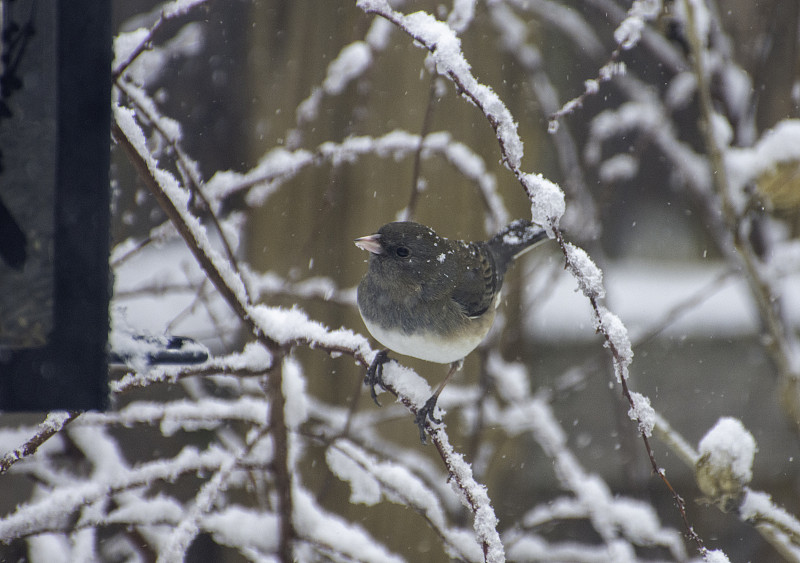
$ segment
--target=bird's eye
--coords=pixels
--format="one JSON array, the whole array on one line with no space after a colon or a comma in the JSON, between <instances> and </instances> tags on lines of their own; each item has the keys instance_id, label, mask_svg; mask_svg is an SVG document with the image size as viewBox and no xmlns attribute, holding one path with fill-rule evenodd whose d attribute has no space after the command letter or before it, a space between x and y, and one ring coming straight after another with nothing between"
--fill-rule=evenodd
<instances>
[{"instance_id":1,"label":"bird's eye","mask_svg":"<svg viewBox=\"0 0 800 563\"><path fill-rule=\"evenodd\" d=\"M403 246L399 246L395 251L396 255L401 258L404 258L409 256L410 255L410 251L407 247Z\"/></svg>"}]
</instances>

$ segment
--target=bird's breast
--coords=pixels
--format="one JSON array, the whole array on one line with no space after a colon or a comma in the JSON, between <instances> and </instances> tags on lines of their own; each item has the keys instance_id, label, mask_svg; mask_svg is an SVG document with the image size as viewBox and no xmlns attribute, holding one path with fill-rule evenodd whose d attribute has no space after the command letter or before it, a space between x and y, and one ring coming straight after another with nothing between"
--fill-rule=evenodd
<instances>
[{"instance_id":1,"label":"bird's breast","mask_svg":"<svg viewBox=\"0 0 800 563\"><path fill-rule=\"evenodd\" d=\"M424 331L408 333L400 330L384 326L379 323L372 321L362 315L364 322L372 336L385 347L397 353L421 359L432 362L446 364L461 360L476 348L483 339L491 326L491 321L486 328L476 326L479 330L472 332L466 332L460 331L456 334L444 335L428 331Z\"/></svg>"}]
</instances>

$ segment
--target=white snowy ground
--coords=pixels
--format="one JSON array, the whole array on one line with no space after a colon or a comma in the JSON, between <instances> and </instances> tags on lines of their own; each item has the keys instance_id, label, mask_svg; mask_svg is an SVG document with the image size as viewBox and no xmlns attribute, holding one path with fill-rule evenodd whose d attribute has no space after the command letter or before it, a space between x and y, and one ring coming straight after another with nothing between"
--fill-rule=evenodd
<instances>
[{"instance_id":1,"label":"white snowy ground","mask_svg":"<svg viewBox=\"0 0 800 563\"><path fill-rule=\"evenodd\" d=\"M607 307L620 317L628 329L633 340L659 323L677 307L676 316L663 332L663 336L687 338L702 336L735 337L754 335L758 332L758 315L745 282L736 275L723 276L727 269L724 264L711 261L704 263L630 261L609 264L604 270ZM548 299L537 299L539 288L526 293L526 326L530 335L539 340L554 342L565 342L595 339L588 300L576 290L575 283L565 271L548 289ZM782 298L788 320L792 326L800 326L800 272L784 277L780 286L783 292Z\"/></svg>"}]
</instances>

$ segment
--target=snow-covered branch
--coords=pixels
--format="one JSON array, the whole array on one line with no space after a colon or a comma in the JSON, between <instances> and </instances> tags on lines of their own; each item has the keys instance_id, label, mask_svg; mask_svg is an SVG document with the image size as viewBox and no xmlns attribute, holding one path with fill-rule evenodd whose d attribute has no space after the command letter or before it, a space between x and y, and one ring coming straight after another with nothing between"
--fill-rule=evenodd
<instances>
[{"instance_id":1,"label":"snow-covered branch","mask_svg":"<svg viewBox=\"0 0 800 563\"><path fill-rule=\"evenodd\" d=\"M697 561L726 561L766 550L800 562L795 462L800 453L780 415L800 421L800 314L795 286L800 270L796 185L800 140L796 115L763 110L767 100L797 99L797 91L770 92L746 54L792 43L770 34L740 47L725 28L729 21L704 0L587 0L578 6L558 0L457 0L443 4L366 0L342 4L321 3L308 14L283 5L174 0L127 20L113 43L114 239L110 411L2 417L0 428L0 486L7 509L0 519L0 557L31 560L190 560L201 549L220 559L230 550L251 561ZM555 242L526 255L507 273L494 328L438 399L440 422L425 421L431 446L421 447L412 420L432 392L426 377L439 371L395 355L384 367L383 408L370 403L362 379L376 352L363 332L356 305L356 285L365 265L350 241L394 218L419 217L444 235L478 239L529 213ZM153 347L194 341L203 363L164 363ZM702 510L703 533L720 550L706 548L693 521Z\"/></svg>"}]
</instances>

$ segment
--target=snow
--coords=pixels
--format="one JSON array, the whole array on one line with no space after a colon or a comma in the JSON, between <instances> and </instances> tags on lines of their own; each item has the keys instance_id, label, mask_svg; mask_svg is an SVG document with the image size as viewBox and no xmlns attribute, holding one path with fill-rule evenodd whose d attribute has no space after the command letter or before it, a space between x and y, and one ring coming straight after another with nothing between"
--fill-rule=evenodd
<instances>
[{"instance_id":1,"label":"snow","mask_svg":"<svg viewBox=\"0 0 800 563\"><path fill-rule=\"evenodd\" d=\"M350 486L351 492L349 502L355 504L364 504L370 506L377 504L381 500L382 496L380 482L365 468L376 466L375 460L369 460L365 461L353 459L353 452L345 453L341 447L329 447L326 451L326 462L333 473L341 480L347 482Z\"/></svg>"},{"instance_id":2,"label":"snow","mask_svg":"<svg viewBox=\"0 0 800 563\"><path fill-rule=\"evenodd\" d=\"M375 18L370 26L365 37L365 41L376 51L383 51L388 45L392 32L395 28L390 22L382 18Z\"/></svg>"},{"instance_id":3,"label":"snow","mask_svg":"<svg viewBox=\"0 0 800 563\"><path fill-rule=\"evenodd\" d=\"M526 526L534 528L540 523L561 519L585 518L590 520L593 527L612 551L620 549L625 542L618 544L620 532L632 541L647 545L654 543L668 547L678 560L686 557L680 532L662 527L653 508L642 501L615 496L599 475L586 472L568 446L567 434L559 423L546 397L534 397L523 402L519 400L504 409L490 412L491 422L502 427L511 435L523 432L530 432L552 462L561 487L570 492L573 496L558 499L535 508L526 514L523 521ZM516 549L511 549L508 557L516 560L520 556ZM600 560L610 560L607 555Z\"/></svg>"},{"instance_id":4,"label":"snow","mask_svg":"<svg viewBox=\"0 0 800 563\"><path fill-rule=\"evenodd\" d=\"M343 92L348 83L365 72L372 62L372 56L370 47L365 41L356 41L342 48L339 54L329 65L327 71L327 75L323 83L323 87L327 93L334 95L338 95Z\"/></svg>"},{"instance_id":5,"label":"snow","mask_svg":"<svg viewBox=\"0 0 800 563\"><path fill-rule=\"evenodd\" d=\"M266 334L280 344L286 344L297 341L333 348L340 348L348 350L354 350L358 353L365 354L370 350L369 340L362 335L347 329L330 330L321 323L310 319L307 314L297 308L287 309L262 305L252 306L250 313L251 317Z\"/></svg>"},{"instance_id":6,"label":"snow","mask_svg":"<svg viewBox=\"0 0 800 563\"><path fill-rule=\"evenodd\" d=\"M202 470L215 470L230 456L230 452L213 447L201 452L192 447L186 447L175 458L144 463L137 467L103 480L76 483L59 487L44 497L20 506L12 513L0 520L0 537L7 541L24 535L32 529L51 529L69 526L73 514L83 506L106 498L110 489L124 489L160 480L172 480L180 474Z\"/></svg>"},{"instance_id":7,"label":"snow","mask_svg":"<svg viewBox=\"0 0 800 563\"><path fill-rule=\"evenodd\" d=\"M794 516L783 509L775 505L771 498L767 493L746 489L744 497L739 507L739 515L742 520L756 522L762 525L769 523L780 529L784 530L796 536L800 535L800 524Z\"/></svg>"},{"instance_id":8,"label":"snow","mask_svg":"<svg viewBox=\"0 0 800 563\"><path fill-rule=\"evenodd\" d=\"M652 432L656 422L656 415L649 398L637 392L630 393L633 404L633 407L627 412L630 419L638 422L639 431L643 434L648 437L652 436Z\"/></svg>"},{"instance_id":9,"label":"snow","mask_svg":"<svg viewBox=\"0 0 800 563\"><path fill-rule=\"evenodd\" d=\"M730 563L730 560L724 552L720 550L706 550L703 554L703 558L706 563Z\"/></svg>"},{"instance_id":10,"label":"snow","mask_svg":"<svg viewBox=\"0 0 800 563\"><path fill-rule=\"evenodd\" d=\"M136 121L135 112L130 109L115 105L113 109L116 122L139 155L143 159L151 173L184 222L185 226L190 231L199 250L203 252L211 261L216 263L218 270L228 286L240 301L246 301L246 291L240 279L236 276L227 263L213 248L198 218L188 211L190 195L170 173L159 168L147 147L147 142L143 132Z\"/></svg>"},{"instance_id":11,"label":"snow","mask_svg":"<svg viewBox=\"0 0 800 563\"><path fill-rule=\"evenodd\" d=\"M619 153L602 162L599 168L598 174L601 180L607 184L612 184L616 182L622 182L634 178L639 171L639 160L631 155L623 153Z\"/></svg>"},{"instance_id":12,"label":"snow","mask_svg":"<svg viewBox=\"0 0 800 563\"><path fill-rule=\"evenodd\" d=\"M648 140L654 143L684 180L699 188L705 189L711 187L711 174L706 160L694 151L691 146L681 141L675 136L673 121L661 111L661 103L649 92L643 91L638 93L639 100L624 103L614 109L601 112L591 123L589 137L584 150L585 158L591 163L599 163L603 154L602 145L603 141L616 137L626 137L633 131L638 131L647 136Z\"/></svg>"},{"instance_id":13,"label":"snow","mask_svg":"<svg viewBox=\"0 0 800 563\"><path fill-rule=\"evenodd\" d=\"M765 132L752 148L730 148L725 153L725 164L729 180L734 190L741 190L747 184L755 180L761 175L774 169L778 164L788 162L800 160L800 120L794 119L787 119L780 122L773 128Z\"/></svg>"},{"instance_id":14,"label":"snow","mask_svg":"<svg viewBox=\"0 0 800 563\"><path fill-rule=\"evenodd\" d=\"M365 532L360 526L348 522L339 516L325 511L317 505L312 495L300 486L294 485L292 493L294 506L293 523L299 535L316 541L338 552L357 560L372 561L378 563L402 563L403 559L391 553Z\"/></svg>"},{"instance_id":15,"label":"snow","mask_svg":"<svg viewBox=\"0 0 800 563\"><path fill-rule=\"evenodd\" d=\"M454 29L425 12L417 12L406 15L393 10L386 0L360 0L357 4L363 11L378 13L397 23L419 43L429 51L429 57L435 65L438 73L453 80L468 100L477 105L489 120L496 132L497 137L504 150L504 162L513 170L518 170L523 156L523 143L517 132L517 125L510 112L492 89L478 81L471 72L471 68L461 50L461 43Z\"/></svg>"},{"instance_id":16,"label":"snow","mask_svg":"<svg viewBox=\"0 0 800 563\"><path fill-rule=\"evenodd\" d=\"M432 390L426 380L421 377L412 370L396 362L389 362L383 365L383 378L385 382L393 387L401 395L408 398L414 404L420 408L432 394ZM380 388L378 385L375 392L380 392Z\"/></svg>"},{"instance_id":17,"label":"snow","mask_svg":"<svg viewBox=\"0 0 800 563\"><path fill-rule=\"evenodd\" d=\"M505 559L504 549L497 530L498 521L493 509L485 487L474 480L472 468L464 459L462 455L455 452L450 444L446 434L438 432L436 438L440 453L451 472L451 479L450 483L456 493L460 494L463 504L468 506L474 515L473 527L484 548L486 563L502 563Z\"/></svg>"},{"instance_id":18,"label":"snow","mask_svg":"<svg viewBox=\"0 0 800 563\"><path fill-rule=\"evenodd\" d=\"M739 420L731 417L721 417L717 423L699 442L698 449L701 459L705 457L707 463L717 472L730 472L732 477L742 484L748 484L752 478L752 463L757 449L755 440Z\"/></svg>"},{"instance_id":19,"label":"snow","mask_svg":"<svg viewBox=\"0 0 800 563\"><path fill-rule=\"evenodd\" d=\"M475 10L476 0L454 0L452 9L447 19L448 25L458 33L462 33L468 28L475 16Z\"/></svg>"},{"instance_id":20,"label":"snow","mask_svg":"<svg viewBox=\"0 0 800 563\"><path fill-rule=\"evenodd\" d=\"M284 415L285 422L289 430L297 431L301 424L307 420L308 416L308 396L306 393L306 381L303 374L301 365L295 360L287 357L284 361L283 370L282 391L285 398ZM266 416L260 420L266 420Z\"/></svg>"},{"instance_id":21,"label":"snow","mask_svg":"<svg viewBox=\"0 0 800 563\"><path fill-rule=\"evenodd\" d=\"M603 306L599 306L598 309L597 329L603 332L606 335L607 341L604 346L612 346L619 357L618 359L623 363L623 372L626 372L626 365L632 361L633 355L632 348L627 329L620 318Z\"/></svg>"},{"instance_id":22,"label":"snow","mask_svg":"<svg viewBox=\"0 0 800 563\"><path fill-rule=\"evenodd\" d=\"M603 271L608 302L613 304L615 312L628 328L634 340L645 334L664 319L670 317L660 334L666 338L682 338L698 336L735 337L758 334L760 330L759 321L752 307L752 298L746 283L737 276L722 277L727 270L724 264L716 262L695 264L630 260L607 264ZM555 342L595 339L592 312L584 296L574 291L575 285L560 277L548 285L548 300L537 299L540 290L523 293L527 331L535 338ZM788 321L793 326L800 325L800 271L794 268L792 272L782 271L783 277L775 281L780 289Z\"/></svg>"},{"instance_id":23,"label":"snow","mask_svg":"<svg viewBox=\"0 0 800 563\"><path fill-rule=\"evenodd\" d=\"M521 179L531 201L531 216L533 222L543 226L547 231L552 238L552 227L557 225L566 208L564 194L560 187L540 174L530 173L522 175Z\"/></svg>"},{"instance_id":24,"label":"snow","mask_svg":"<svg viewBox=\"0 0 800 563\"><path fill-rule=\"evenodd\" d=\"M197 290L205 276L184 243L173 239L170 243L152 244L115 268L114 285L115 298L111 311L111 345L115 352L123 352L138 343L137 350L147 353L146 343L131 340L130 335L160 335L173 319L180 318L181 312L189 309L197 297ZM201 340L207 340L206 328L217 322L221 332L233 336L239 327L228 306L216 292L211 292L206 298L206 307L199 308L172 327L172 333ZM234 361L249 363L250 369L255 365L268 366L270 362L263 349L251 348L248 354L255 354L247 359L243 355ZM216 339L208 344L212 351L217 350L220 343ZM144 376L149 372L145 369L136 371L138 376ZM215 239L213 243L216 248L220 247ZM136 367L140 367L147 362L142 361ZM256 358L257 353L261 354L260 359Z\"/></svg>"},{"instance_id":25,"label":"snow","mask_svg":"<svg viewBox=\"0 0 800 563\"><path fill-rule=\"evenodd\" d=\"M614 38L617 43L622 49L627 50L635 46L640 40L642 31L648 21L657 17L661 10L661 0L635 0L628 11L627 16L617 28L614 32Z\"/></svg>"},{"instance_id":26,"label":"snow","mask_svg":"<svg viewBox=\"0 0 800 563\"><path fill-rule=\"evenodd\" d=\"M165 4L162 8L163 18L168 19L182 15L194 8L206 2L208 0L174 0Z\"/></svg>"},{"instance_id":27,"label":"snow","mask_svg":"<svg viewBox=\"0 0 800 563\"><path fill-rule=\"evenodd\" d=\"M674 110L682 109L692 102L696 92L697 84L695 75L689 71L683 71L675 75L670 81L664 96L665 105Z\"/></svg>"},{"instance_id":28,"label":"snow","mask_svg":"<svg viewBox=\"0 0 800 563\"><path fill-rule=\"evenodd\" d=\"M129 523L133 522L148 523L156 523L164 521L173 522L179 521L183 513L183 506L174 499L159 494L151 498L142 498L132 499L124 505L111 511L107 518L110 523Z\"/></svg>"},{"instance_id":29,"label":"snow","mask_svg":"<svg viewBox=\"0 0 800 563\"><path fill-rule=\"evenodd\" d=\"M425 516L428 522L444 539L444 546L449 555L457 560L483 561L482 551L474 536L461 529L448 527L446 514L438 500L438 496L417 476L408 469L414 465L403 466L393 462L380 461L349 440L339 439L326 452L326 459L331 470L351 487L351 502L372 505L380 501L383 496L402 505L411 507Z\"/></svg>"},{"instance_id":30,"label":"snow","mask_svg":"<svg viewBox=\"0 0 800 563\"><path fill-rule=\"evenodd\" d=\"M403 130L395 130L378 137L364 136L351 136L340 142L324 142L314 152L303 149L292 151L282 147L275 148L264 154L255 167L244 173L232 171L218 171L206 184L206 196L212 199L221 199L241 191L247 191L246 203L252 206L262 205L283 183L297 175L302 169L319 164L320 159L328 160L333 166L354 162L365 155L375 154L382 158L393 158L399 161L419 150L420 136ZM508 222L508 213L497 191L497 183L493 174L488 170L483 157L464 144L454 139L449 131L430 133L422 139L422 157L426 159L435 156L442 156L464 176L476 184L490 210L490 215L487 219L487 233L493 233Z\"/></svg>"},{"instance_id":31,"label":"snow","mask_svg":"<svg viewBox=\"0 0 800 563\"><path fill-rule=\"evenodd\" d=\"M530 379L526 367L520 363L513 363L505 362L501 356L495 349L488 354L486 370L491 376L499 394L505 401L511 401L530 395Z\"/></svg>"},{"instance_id":32,"label":"snow","mask_svg":"<svg viewBox=\"0 0 800 563\"><path fill-rule=\"evenodd\" d=\"M132 63L126 70L126 76L136 85L146 85L155 83L161 75L169 62L178 56L183 57L195 55L200 51L204 43L204 26L198 22L190 22L181 28L179 32L163 45L146 48ZM150 29L141 28L132 31L120 33L114 40L114 54L113 69L119 69L129 58L142 43L148 43L152 38Z\"/></svg>"},{"instance_id":33,"label":"snow","mask_svg":"<svg viewBox=\"0 0 800 563\"><path fill-rule=\"evenodd\" d=\"M129 59L142 42L144 42L150 33L149 29L143 27L132 31L119 33L114 39L113 43L114 59L112 64L112 68L116 68Z\"/></svg>"},{"instance_id":34,"label":"snow","mask_svg":"<svg viewBox=\"0 0 800 563\"><path fill-rule=\"evenodd\" d=\"M598 299L605 297L605 289L603 285L603 273L594 263L587 253L582 249L570 243L564 244L567 260L567 266L574 276L580 289L587 298Z\"/></svg>"},{"instance_id":35,"label":"snow","mask_svg":"<svg viewBox=\"0 0 800 563\"><path fill-rule=\"evenodd\" d=\"M607 81L616 76L624 76L627 72L627 68L625 63L620 61L611 61L600 68L598 72L598 78L602 81Z\"/></svg>"},{"instance_id":36,"label":"snow","mask_svg":"<svg viewBox=\"0 0 800 563\"><path fill-rule=\"evenodd\" d=\"M68 563L73 560L72 558L69 539L59 534L44 534L28 539L28 545L29 549L28 554L30 561L45 561L55 563Z\"/></svg>"},{"instance_id":37,"label":"snow","mask_svg":"<svg viewBox=\"0 0 800 563\"><path fill-rule=\"evenodd\" d=\"M278 533L278 518L273 514L269 514L241 507L232 506L223 510L206 515L203 519L203 528L209 532L217 543L236 547L243 546L251 546L265 553L271 553L276 550Z\"/></svg>"},{"instance_id":38,"label":"snow","mask_svg":"<svg viewBox=\"0 0 800 563\"><path fill-rule=\"evenodd\" d=\"M321 87L315 87L307 98L298 104L296 111L298 125L314 120L318 117L320 106L323 100L323 94L334 95L339 95L344 91L348 84L359 77L368 69L372 62L372 45L365 41L356 41L342 48L338 55L328 66L326 75Z\"/></svg>"},{"instance_id":39,"label":"snow","mask_svg":"<svg viewBox=\"0 0 800 563\"><path fill-rule=\"evenodd\" d=\"M150 424L160 421L160 430L166 436L171 436L180 431L190 431L214 429L230 421L240 421L259 425L265 421L267 414L266 405L262 400L245 396L234 400L225 400L214 398L207 398L192 400L176 400L168 403L158 402L138 401L130 404L117 411L104 414L91 412L86 413L73 423L73 427L79 427L113 423L131 427L138 424Z\"/></svg>"},{"instance_id":40,"label":"snow","mask_svg":"<svg viewBox=\"0 0 800 563\"><path fill-rule=\"evenodd\" d=\"M717 112L713 112L711 116L711 130L716 146L726 148L733 140L733 131L727 117L722 115Z\"/></svg>"},{"instance_id":41,"label":"snow","mask_svg":"<svg viewBox=\"0 0 800 563\"><path fill-rule=\"evenodd\" d=\"M285 181L293 177L305 167L313 164L314 156L310 151L304 150L291 151L282 147L277 147L263 155L255 167L243 174L232 171L218 171L205 185L207 198L222 200L229 195L245 189L252 188L248 194L247 201L248 205L253 206L263 205L266 200L275 190L279 184L272 184L277 179Z\"/></svg>"}]
</instances>

